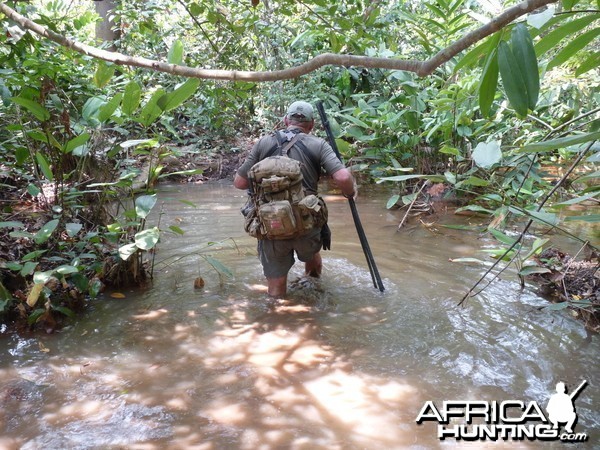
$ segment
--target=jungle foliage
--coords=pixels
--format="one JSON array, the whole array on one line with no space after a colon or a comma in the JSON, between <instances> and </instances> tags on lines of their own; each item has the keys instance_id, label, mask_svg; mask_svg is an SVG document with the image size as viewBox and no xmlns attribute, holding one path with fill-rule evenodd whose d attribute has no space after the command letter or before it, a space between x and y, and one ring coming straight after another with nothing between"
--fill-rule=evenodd
<instances>
[{"instance_id":1,"label":"jungle foliage","mask_svg":"<svg viewBox=\"0 0 600 450\"><path fill-rule=\"evenodd\" d=\"M184 233L175 225L148 226L146 220L156 203L155 182L166 175L164 160L181 155L181 145L203 154L207 135L227 140L251 130L256 134L274 128L289 101L299 98L324 101L341 151L348 164L372 181L393 184L396 191L386 207L410 204L424 179L449 185L449 193L465 201L464 209L490 216L488 231L499 241L499 250L514 247L502 258L519 261L522 276L545 270L532 262L545 243L540 238L516 245L504 230L508 223L525 217L558 228L563 220L599 221L597 215L562 218L560 210L579 203L597 202L600 119L598 28L600 1L565 0L529 15L478 43L425 79L408 72L354 67L327 67L299 79L266 83L202 81L100 62L24 31L1 15L0 58L0 179L1 199L0 236L6 244L0 255L0 317L6 322L22 316L32 324L50 323L82 306L86 298L96 296L103 284L139 283L152 273L152 251L163 232ZM139 0L118 2L110 18L119 29L118 42L96 43L93 29L100 19L89 2L52 1L4 2L51 31L88 44L113 46L121 53L190 66L234 70L275 70L296 65L323 52L422 60L430 57L502 11L499 2L478 0L430 0L422 2L337 1ZM547 164L561 168L581 156L581 162L560 191L552 191L554 179L546 173ZM148 170L141 175L139 158L145 159ZM178 174L189 177L199 172L192 169Z\"/></svg>"}]
</instances>

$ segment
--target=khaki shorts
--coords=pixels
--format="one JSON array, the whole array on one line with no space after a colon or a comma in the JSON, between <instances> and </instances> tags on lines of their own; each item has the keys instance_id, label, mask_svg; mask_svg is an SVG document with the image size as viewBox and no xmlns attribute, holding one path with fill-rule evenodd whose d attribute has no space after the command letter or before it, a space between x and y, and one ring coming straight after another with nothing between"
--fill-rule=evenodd
<instances>
[{"instance_id":1,"label":"khaki shorts","mask_svg":"<svg viewBox=\"0 0 600 450\"><path fill-rule=\"evenodd\" d=\"M310 261L316 253L320 251L322 244L320 233L321 233L321 228L315 228L305 235L295 239L281 240L268 240L266 239L258 241L258 252L259 258L263 267L263 273L268 278L278 278L287 275L287 274L295 262L294 251L300 261L305 262Z\"/></svg>"}]
</instances>

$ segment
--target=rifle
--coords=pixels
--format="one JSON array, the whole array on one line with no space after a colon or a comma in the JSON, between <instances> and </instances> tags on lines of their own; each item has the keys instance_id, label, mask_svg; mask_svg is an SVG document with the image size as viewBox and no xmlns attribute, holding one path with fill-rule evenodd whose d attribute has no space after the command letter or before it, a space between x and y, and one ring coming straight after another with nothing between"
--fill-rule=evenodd
<instances>
[{"instance_id":1,"label":"rifle","mask_svg":"<svg viewBox=\"0 0 600 450\"><path fill-rule=\"evenodd\" d=\"M348 200L352 215L362 248L366 258L367 262L374 286L382 292L384 291L384 287L376 265L361 222L358 213L354 199L351 196ZM328 140L338 159L343 162L336 143L327 117L323 105L322 101L317 101L316 105L324 128L326 132Z\"/></svg>"},{"instance_id":2,"label":"rifle","mask_svg":"<svg viewBox=\"0 0 600 450\"><path fill-rule=\"evenodd\" d=\"M577 396L582 389L587 383L587 380L584 380L569 396L571 399L572 400Z\"/></svg>"}]
</instances>

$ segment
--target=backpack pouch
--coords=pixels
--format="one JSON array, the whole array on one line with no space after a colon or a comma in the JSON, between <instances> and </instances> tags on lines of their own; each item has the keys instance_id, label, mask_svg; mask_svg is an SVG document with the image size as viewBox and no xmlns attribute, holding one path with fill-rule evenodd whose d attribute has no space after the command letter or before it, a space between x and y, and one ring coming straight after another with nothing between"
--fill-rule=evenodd
<instances>
[{"instance_id":1,"label":"backpack pouch","mask_svg":"<svg viewBox=\"0 0 600 450\"><path fill-rule=\"evenodd\" d=\"M261 205L258 210L258 216L262 225L264 236L268 239L290 239L297 235L297 231L296 221L292 207L289 201L275 201Z\"/></svg>"}]
</instances>

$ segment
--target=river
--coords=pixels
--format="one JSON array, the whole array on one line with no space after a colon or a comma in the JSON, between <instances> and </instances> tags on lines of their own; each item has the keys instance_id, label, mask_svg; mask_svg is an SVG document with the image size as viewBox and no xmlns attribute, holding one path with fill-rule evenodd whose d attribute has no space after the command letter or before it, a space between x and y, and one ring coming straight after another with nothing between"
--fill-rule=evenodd
<instances>
[{"instance_id":1,"label":"river","mask_svg":"<svg viewBox=\"0 0 600 450\"><path fill-rule=\"evenodd\" d=\"M490 404L501 410L506 401L536 402L543 411L559 380L572 390L585 380L588 384L574 399L578 420L574 432L586 434L588 449L600 445L599 336L591 336L568 311L550 311L531 285L522 291L512 268L484 291L460 307L456 304L485 270L484 266L449 261L465 257L488 258L480 250L493 244L478 234L446 228L440 225L476 223L477 219L451 215L425 216L396 231L404 210L388 211L384 206L390 192L374 188L360 196L356 203L386 291L382 294L374 288L346 201L341 196L327 196L333 238L331 251L323 252L324 274L319 283L293 283L286 299L267 299L255 240L244 234L239 209L246 195L223 182L198 185L163 185L152 221L164 229L174 224L186 234L163 233L156 254L154 280L147 288L119 291L126 298L112 298L109 291L93 301L83 318L54 335L0 336L0 386L4 386L0 419L0 449L422 449L448 447L562 448L564 444L554 440L463 441L450 437L440 440L431 407L420 425L415 421L429 400L442 410L443 401L460 401L483 410ZM232 272L232 279L222 276L209 264L213 258ZM303 274L298 262L290 274L291 283ZM520 416L524 412L513 402L509 414ZM206 282L202 289L193 287L198 276ZM446 428L465 421L457 416ZM458 414L469 406L457 407Z\"/></svg>"}]
</instances>

